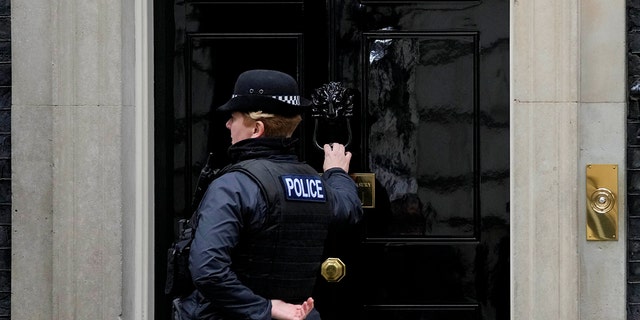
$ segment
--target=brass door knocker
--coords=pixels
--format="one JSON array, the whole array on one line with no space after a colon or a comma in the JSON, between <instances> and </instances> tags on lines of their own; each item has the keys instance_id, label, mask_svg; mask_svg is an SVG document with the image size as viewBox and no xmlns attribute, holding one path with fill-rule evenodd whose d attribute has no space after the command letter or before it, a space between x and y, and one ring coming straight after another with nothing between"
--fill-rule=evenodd
<instances>
[{"instance_id":1,"label":"brass door knocker","mask_svg":"<svg viewBox=\"0 0 640 320\"><path fill-rule=\"evenodd\" d=\"M323 150L322 146L318 143L317 136L318 128L320 119L324 119L332 122L345 121L348 135L345 147L351 143L352 137L352 133L349 119L353 114L353 90L345 87L340 82L330 82L316 89L311 96L312 102L312 116L315 120L313 136L313 141L317 148Z\"/></svg>"}]
</instances>

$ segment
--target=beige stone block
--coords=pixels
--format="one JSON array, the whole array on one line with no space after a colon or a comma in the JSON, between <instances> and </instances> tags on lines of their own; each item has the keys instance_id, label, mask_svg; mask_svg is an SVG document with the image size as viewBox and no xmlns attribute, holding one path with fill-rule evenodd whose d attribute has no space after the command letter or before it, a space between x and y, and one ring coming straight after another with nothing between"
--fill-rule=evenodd
<instances>
[{"instance_id":1,"label":"beige stone block","mask_svg":"<svg viewBox=\"0 0 640 320\"><path fill-rule=\"evenodd\" d=\"M576 276L578 264L576 237L577 232L576 207L577 119L577 103L519 103L512 103L511 116L511 255L511 287L512 319L578 319L578 280Z\"/></svg>"},{"instance_id":2,"label":"beige stone block","mask_svg":"<svg viewBox=\"0 0 640 320\"><path fill-rule=\"evenodd\" d=\"M123 69L121 63L122 56L121 15L119 2L70 0L61 2L54 8L53 34L55 51L53 57L53 79L54 83L53 100L55 105L69 106L81 105L105 106L122 104L122 75Z\"/></svg>"},{"instance_id":3,"label":"beige stone block","mask_svg":"<svg viewBox=\"0 0 640 320\"><path fill-rule=\"evenodd\" d=\"M517 0L513 2L511 19L512 23L511 40L512 46L511 61L512 65L511 72L512 98L517 101L530 102L572 102L577 101L578 89L578 40L577 27L578 17L576 1L539 0L534 1Z\"/></svg>"},{"instance_id":4,"label":"beige stone block","mask_svg":"<svg viewBox=\"0 0 640 320\"><path fill-rule=\"evenodd\" d=\"M626 11L626 1L622 0L581 0L580 47L581 87L580 88L581 102L625 102L627 89L626 80L626 19L624 19Z\"/></svg>"},{"instance_id":5,"label":"beige stone block","mask_svg":"<svg viewBox=\"0 0 640 320\"><path fill-rule=\"evenodd\" d=\"M116 318L121 312L122 268L122 241L121 144L121 108L100 106L82 107L73 106L69 107L57 107L54 113L54 222L54 277L53 282L54 312L63 319ZM68 305L74 305L75 309L68 309Z\"/></svg>"},{"instance_id":6,"label":"beige stone block","mask_svg":"<svg viewBox=\"0 0 640 320\"><path fill-rule=\"evenodd\" d=\"M583 319L626 319L626 306L625 295L617 294L620 290L626 286L626 207L626 181L625 177L626 169L625 153L620 150L625 150L626 132L626 107L624 103L581 103L579 111L579 123L580 149L578 192L578 242L580 246L580 301L589 301L580 305L580 312ZM586 234L586 168L587 164L618 164L618 188L619 192L617 197L618 213L618 241L586 241Z\"/></svg>"},{"instance_id":7,"label":"beige stone block","mask_svg":"<svg viewBox=\"0 0 640 320\"><path fill-rule=\"evenodd\" d=\"M581 103L579 109L580 158L582 164L593 163L615 163L620 165L624 165L626 153L620 151L625 149L626 145L626 123L627 105L623 102L615 103Z\"/></svg>"},{"instance_id":8,"label":"beige stone block","mask_svg":"<svg viewBox=\"0 0 640 320\"><path fill-rule=\"evenodd\" d=\"M12 174L11 178L12 196L12 236L11 280L12 284L11 313L13 319L52 319L51 280L53 271L51 258L52 254L52 173L51 159L52 155L52 128L51 107L40 107L12 105Z\"/></svg>"},{"instance_id":9,"label":"beige stone block","mask_svg":"<svg viewBox=\"0 0 640 320\"><path fill-rule=\"evenodd\" d=\"M52 52L52 46L50 18L52 2L47 0L36 0L32 1L11 1L11 49L12 59L11 63L12 97L13 104L20 106L28 106L32 105L47 106L52 104L52 74L51 70Z\"/></svg>"}]
</instances>

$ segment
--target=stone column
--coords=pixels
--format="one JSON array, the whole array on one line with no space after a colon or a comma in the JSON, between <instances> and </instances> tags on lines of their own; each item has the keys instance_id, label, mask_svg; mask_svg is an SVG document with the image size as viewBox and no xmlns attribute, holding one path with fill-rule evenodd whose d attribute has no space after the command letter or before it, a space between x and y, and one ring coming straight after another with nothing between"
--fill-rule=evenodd
<instances>
[{"instance_id":1,"label":"stone column","mask_svg":"<svg viewBox=\"0 0 640 320\"><path fill-rule=\"evenodd\" d=\"M573 0L562 1L546 0L514 0L512 4L512 36L511 181L511 285L512 319L626 319L625 300L625 174L625 1ZM586 240L586 197L585 168L587 164L618 164L619 213L618 241L596 242Z\"/></svg>"},{"instance_id":2,"label":"stone column","mask_svg":"<svg viewBox=\"0 0 640 320\"><path fill-rule=\"evenodd\" d=\"M53 220L52 209L53 197L52 86L51 64L53 53L50 33L51 23L43 18L50 17L53 4L46 0L37 0L30 3L19 1L12 1L12 118L12 273L11 315L13 319L53 319L53 303L51 295L53 288Z\"/></svg>"},{"instance_id":3,"label":"stone column","mask_svg":"<svg viewBox=\"0 0 640 320\"><path fill-rule=\"evenodd\" d=\"M512 319L552 319L579 320L579 272L577 208L578 156L578 89L579 75L578 0L535 0L529 1L513 0L512 7L511 129L511 297Z\"/></svg>"},{"instance_id":4,"label":"stone column","mask_svg":"<svg viewBox=\"0 0 640 320\"><path fill-rule=\"evenodd\" d=\"M125 269L134 269L128 261L135 260L130 243L133 227L124 227L136 219L133 202L136 197L133 176L135 144L134 127L134 24L132 19L123 21L123 17L133 18L134 3L125 1L45 0L23 1L12 1L13 70L12 143L13 232L12 237L12 319L109 319L128 318L123 307L123 288L131 288L133 276L127 275L128 283L123 282Z\"/></svg>"},{"instance_id":5,"label":"stone column","mask_svg":"<svg viewBox=\"0 0 640 320\"><path fill-rule=\"evenodd\" d=\"M627 219L626 198L626 122L627 107L626 48L626 1L622 0L601 1L597 0L580 0L580 40L580 99L578 125L579 147L578 176L578 247L580 255L580 294L578 298L580 302L580 319L588 320L605 319L626 319L626 264L627 240L626 223ZM586 241L586 168L587 164L618 164L618 204L619 220L617 241Z\"/></svg>"}]
</instances>

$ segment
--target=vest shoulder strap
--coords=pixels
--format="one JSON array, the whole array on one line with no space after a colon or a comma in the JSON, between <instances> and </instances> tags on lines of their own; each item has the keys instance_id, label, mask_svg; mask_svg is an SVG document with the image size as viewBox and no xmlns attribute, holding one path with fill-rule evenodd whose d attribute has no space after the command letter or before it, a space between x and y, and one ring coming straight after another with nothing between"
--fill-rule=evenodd
<instances>
[{"instance_id":1,"label":"vest shoulder strap","mask_svg":"<svg viewBox=\"0 0 640 320\"><path fill-rule=\"evenodd\" d=\"M267 167L267 160L252 159L239 162L229 167L227 172L242 172L248 176L257 183L263 196L267 202L269 209L278 195L276 188L267 189L264 184L266 182L275 182Z\"/></svg>"}]
</instances>

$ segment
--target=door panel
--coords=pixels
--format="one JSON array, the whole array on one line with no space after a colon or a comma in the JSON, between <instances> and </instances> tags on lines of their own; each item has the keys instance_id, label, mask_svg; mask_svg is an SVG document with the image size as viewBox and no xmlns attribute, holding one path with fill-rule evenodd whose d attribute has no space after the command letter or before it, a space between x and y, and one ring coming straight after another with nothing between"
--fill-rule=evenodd
<instances>
[{"instance_id":1,"label":"door panel","mask_svg":"<svg viewBox=\"0 0 640 320\"><path fill-rule=\"evenodd\" d=\"M346 121L353 131L349 148L354 154L350 171L375 174L375 207L365 209L365 220L357 226L342 226L332 229L327 244L326 257L338 257L346 264L346 276L339 282L329 282L319 276L314 297L324 319L509 319L509 199L508 0L466 1L364 1L344 0L324 1L180 1L170 4L156 0L156 32L167 32L156 36L156 203L157 319L168 319L168 303L160 292L164 282L165 251L176 219L191 216L191 194L207 152L214 152L215 166L221 167L227 163L226 149L231 142L223 120L210 111L229 99L236 76L249 68L275 68L291 74L299 81L303 95L307 97L324 84L335 80L354 90L354 115L348 119L314 121L308 114L296 134L301 140L299 156L320 171L322 167L322 152L314 146L314 132L318 141L347 140Z\"/></svg>"},{"instance_id":2,"label":"door panel","mask_svg":"<svg viewBox=\"0 0 640 320\"><path fill-rule=\"evenodd\" d=\"M367 140L372 147L368 151L370 169L387 192L387 196L391 201L389 216L384 218L386 230L382 234L368 233L368 236L404 236L465 238L474 241L478 234L477 207L477 174L478 160L476 147L478 136L477 132L476 69L477 45L476 34L458 34L418 33L401 35L377 33L364 35L365 47L369 57L365 67L365 82L367 129Z\"/></svg>"}]
</instances>

